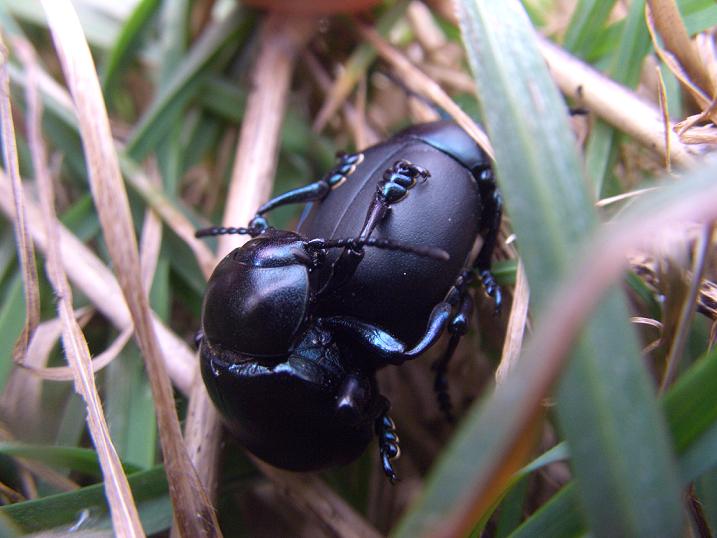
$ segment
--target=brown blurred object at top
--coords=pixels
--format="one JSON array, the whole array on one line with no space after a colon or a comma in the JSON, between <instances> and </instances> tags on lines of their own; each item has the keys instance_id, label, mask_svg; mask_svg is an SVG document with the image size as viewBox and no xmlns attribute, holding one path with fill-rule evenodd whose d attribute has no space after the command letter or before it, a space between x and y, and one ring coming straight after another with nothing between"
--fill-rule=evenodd
<instances>
[{"instance_id":1,"label":"brown blurred object at top","mask_svg":"<svg viewBox=\"0 0 717 538\"><path fill-rule=\"evenodd\" d=\"M338 13L349 13L365 10L378 4L381 0L242 0L243 4L264 9L268 9L280 12L308 15L326 15Z\"/></svg>"}]
</instances>

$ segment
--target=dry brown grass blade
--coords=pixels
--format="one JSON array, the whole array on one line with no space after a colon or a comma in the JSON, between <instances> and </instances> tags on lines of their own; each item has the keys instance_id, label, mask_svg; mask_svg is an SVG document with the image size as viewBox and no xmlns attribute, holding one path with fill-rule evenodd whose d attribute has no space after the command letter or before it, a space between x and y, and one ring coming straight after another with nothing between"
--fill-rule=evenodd
<instances>
[{"instance_id":1,"label":"dry brown grass blade","mask_svg":"<svg viewBox=\"0 0 717 538\"><path fill-rule=\"evenodd\" d=\"M668 108L667 94L662 73L660 68L656 66L656 71L658 83L658 92L657 90L659 108L661 112L663 124L665 151L665 169L669 174L671 171L670 144L670 134L671 127Z\"/></svg>"},{"instance_id":2,"label":"dry brown grass blade","mask_svg":"<svg viewBox=\"0 0 717 538\"><path fill-rule=\"evenodd\" d=\"M23 277L26 315L24 327L13 349L13 359L19 363L24 359L33 334L40 321L40 303L38 277L33 245L28 228L18 160L15 135L10 98L10 91L8 69L8 51L0 36L0 95L0 117L4 164L11 181L12 187L13 212L11 217L14 223L14 229L19 261Z\"/></svg>"},{"instance_id":3,"label":"dry brown grass blade","mask_svg":"<svg viewBox=\"0 0 717 538\"><path fill-rule=\"evenodd\" d=\"M657 29L654 14L647 3L645 6L645 17L647 25L655 50L660 58L675 76L688 91L702 109L702 117L709 116L714 123L715 119L714 108L711 105L711 99L709 94L692 78L692 73L688 72L684 65L681 63L679 55L673 50L662 46L657 38L657 34L665 29ZM693 54L696 56L692 43L688 41ZM699 56L695 61L699 64ZM667 24L662 20L663 25ZM673 42L671 45L676 46Z\"/></svg>"},{"instance_id":4,"label":"dry brown grass blade","mask_svg":"<svg viewBox=\"0 0 717 538\"><path fill-rule=\"evenodd\" d=\"M100 371L112 362L119 354L132 336L134 332L133 328L129 327L119 334L111 344L102 352L90 360L90 367L95 374ZM37 378L49 381L70 381L74 379L73 372L71 367L55 367L39 368L27 365L22 365L25 369Z\"/></svg>"},{"instance_id":5,"label":"dry brown grass blade","mask_svg":"<svg viewBox=\"0 0 717 538\"><path fill-rule=\"evenodd\" d=\"M132 164L125 162L124 167L127 181L147 200L149 205L161 218L166 225L173 230L176 235L183 240L192 251L205 278L209 277L215 265L214 255L205 243L194 237L195 227L167 198L160 188L154 185L142 171Z\"/></svg>"},{"instance_id":6,"label":"dry brown grass blade","mask_svg":"<svg viewBox=\"0 0 717 538\"><path fill-rule=\"evenodd\" d=\"M301 512L313 514L322 525L330 534L346 538L376 538L381 535L361 516L330 488L327 484L311 474L299 475L277 469L257 460L253 460L263 473L270 478L281 494L290 499L296 508Z\"/></svg>"},{"instance_id":7,"label":"dry brown grass blade","mask_svg":"<svg viewBox=\"0 0 717 538\"><path fill-rule=\"evenodd\" d=\"M665 132L661 113L656 108L637 97L635 93L613 81L599 72L545 39L539 39L539 46L553 76L562 92L584 106L615 127L628 134L647 147L665 155L666 151L664 140ZM693 151L679 140L676 134L670 128L670 156L672 163L686 167L694 165L696 160Z\"/></svg>"},{"instance_id":8,"label":"dry brown grass blade","mask_svg":"<svg viewBox=\"0 0 717 538\"><path fill-rule=\"evenodd\" d=\"M62 225L58 225L57 229L63 248L61 253L63 266L71 281L120 332L132 326L132 320L118 283L107 266L73 234ZM166 365L175 386L185 394L189 393L196 362L194 355L188 345L165 326L157 317L153 316L154 327L167 360ZM27 198L26 207L30 232L37 247L43 252L47 252L47 239L41 221L40 210ZM0 209L11 218L12 208L9 180L6 175L0 172Z\"/></svg>"},{"instance_id":9,"label":"dry brown grass blade","mask_svg":"<svg viewBox=\"0 0 717 538\"><path fill-rule=\"evenodd\" d=\"M377 134L366 121L365 115L361 114L352 104L347 101L342 105L342 111L345 122L355 130L360 131L360 135L355 135L358 148L364 148L379 142L380 138ZM325 97L328 95L332 87L331 79L314 55L307 51L301 57L308 68ZM358 139L363 139L363 144L359 144Z\"/></svg>"},{"instance_id":10,"label":"dry brown grass blade","mask_svg":"<svg viewBox=\"0 0 717 538\"><path fill-rule=\"evenodd\" d=\"M148 295L151 288L157 266L158 261L161 248L163 231L162 228L162 223L159 217L153 209L148 208L145 213L139 245L140 253L141 279L145 290ZM155 184L160 181L158 176L153 174L153 180Z\"/></svg>"},{"instance_id":11,"label":"dry brown grass blade","mask_svg":"<svg viewBox=\"0 0 717 538\"><path fill-rule=\"evenodd\" d=\"M120 331L132 326L132 319L117 281L105 264L64 226L60 225L58 231L62 245L62 261L65 271L71 280L103 315ZM154 327L167 360L166 365L175 386L185 394L189 393L196 362L193 352L186 343L164 325L157 317L153 316ZM29 217L28 222L35 245L43 252L47 252L47 238L41 222L40 210L26 198L25 208ZM10 189L10 181L5 174L0 173L0 209L8 216L12 216L12 207Z\"/></svg>"},{"instance_id":12,"label":"dry brown grass blade","mask_svg":"<svg viewBox=\"0 0 717 538\"><path fill-rule=\"evenodd\" d=\"M73 372L76 392L82 396L87 407L87 422L97 453L104 479L104 486L115 532L122 536L145 536L129 485L117 453L112 443L92 371L90 352L83 334L75 318L72 303L72 292L60 259L60 245L56 228L57 218L55 213L53 185L47 165L47 154L41 132L41 106L36 82L35 61L30 46L17 40L14 47L25 65L29 80L26 97L28 113L28 141L41 199L43 220L48 238L47 265L48 278L55 292L58 314L62 322L62 339L65 355Z\"/></svg>"},{"instance_id":13,"label":"dry brown grass blade","mask_svg":"<svg viewBox=\"0 0 717 538\"><path fill-rule=\"evenodd\" d=\"M517 360L522 348L523 341L528 322L529 299L530 293L526 275L522 262L519 262L517 271L516 282L513 294L513 303L506 331L506 335L499 365L495 373L496 382L501 383L512 368Z\"/></svg>"},{"instance_id":14,"label":"dry brown grass blade","mask_svg":"<svg viewBox=\"0 0 717 538\"><path fill-rule=\"evenodd\" d=\"M692 93L699 90L697 94L702 98L707 97L707 102L715 93L715 84L705 66L702 62L684 24L675 0L648 0L645 6L646 16L656 50L664 60L667 53L674 57L674 61L666 62L678 77ZM663 40L664 48L660 47L654 35L655 29ZM678 72L674 70L673 66L678 68Z\"/></svg>"},{"instance_id":15,"label":"dry brown grass blade","mask_svg":"<svg viewBox=\"0 0 717 538\"><path fill-rule=\"evenodd\" d=\"M401 76L402 81L413 91L428 99L447 112L481 147L490 157L494 159L494 152L487 136L475 123L448 95L438 84L410 62L408 58L398 50L392 46L371 28L357 23L362 37L374 46L381 57L392 65Z\"/></svg>"},{"instance_id":16,"label":"dry brown grass blade","mask_svg":"<svg viewBox=\"0 0 717 538\"><path fill-rule=\"evenodd\" d=\"M107 245L117 273L119 282L135 326L135 333L146 364L156 408L160 439L174 510L174 516L181 533L186 536L218 536L220 532L215 514L185 450L177 416L172 389L153 327L147 296L141 281L141 272L138 251L128 202L110 129L109 122L94 64L77 16L68 0L44 0L43 5L52 35L77 113L93 195Z\"/></svg>"},{"instance_id":17,"label":"dry brown grass blade","mask_svg":"<svg viewBox=\"0 0 717 538\"><path fill-rule=\"evenodd\" d=\"M670 343L666 360L666 369L660 385L660 392L664 392L672 382L675 376L686 345L689 329L693 317L697 308L702 279L712 245L715 231L714 222L704 226L694 250L691 280L684 295L674 333L663 338Z\"/></svg>"}]
</instances>

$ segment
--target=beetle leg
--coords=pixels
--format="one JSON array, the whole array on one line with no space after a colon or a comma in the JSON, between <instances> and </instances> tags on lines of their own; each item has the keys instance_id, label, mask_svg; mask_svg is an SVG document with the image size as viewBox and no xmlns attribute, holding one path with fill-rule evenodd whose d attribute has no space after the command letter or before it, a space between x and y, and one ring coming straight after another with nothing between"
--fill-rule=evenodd
<instances>
[{"instance_id":1,"label":"beetle leg","mask_svg":"<svg viewBox=\"0 0 717 538\"><path fill-rule=\"evenodd\" d=\"M386 409L377 417L375 424L375 431L378 438L379 452L382 466L384 473L388 478L393 485L398 479L391 461L400 457L400 453L399 438L396 432L395 422L388 416L388 411L389 405L387 399L385 405Z\"/></svg>"},{"instance_id":2,"label":"beetle leg","mask_svg":"<svg viewBox=\"0 0 717 538\"><path fill-rule=\"evenodd\" d=\"M432 311L426 331L420 341L413 347L409 349L406 344L383 329L373 324L365 322L349 316L335 316L324 318L318 318L316 322L339 336L347 339L360 346L376 359L375 367L379 368L389 364L399 365L422 354L437 341L448 324L452 308L448 302L440 302Z\"/></svg>"},{"instance_id":3,"label":"beetle leg","mask_svg":"<svg viewBox=\"0 0 717 538\"><path fill-rule=\"evenodd\" d=\"M255 217L250 223L250 227L260 227L265 228L269 226L264 214L280 206L297 203L305 203L323 200L331 191L345 182L348 176L353 173L357 166L363 159L363 154L338 154L338 164L324 177L320 180L284 193L268 201L259 208Z\"/></svg>"},{"instance_id":4,"label":"beetle leg","mask_svg":"<svg viewBox=\"0 0 717 538\"><path fill-rule=\"evenodd\" d=\"M446 374L448 364L454 354L458 344L467 331L473 311L473 300L469 293L465 290L463 290L458 310L451 320L448 326L448 330L450 337L448 346L441 357L433 363L432 368L435 372L434 385L434 389L439 407L448 422L453 422L452 405L448 390Z\"/></svg>"},{"instance_id":5,"label":"beetle leg","mask_svg":"<svg viewBox=\"0 0 717 538\"><path fill-rule=\"evenodd\" d=\"M495 180L491 169L487 168L480 173L479 180L479 186L481 193L481 198L484 202L483 215L481 225L484 235L484 241L474 263L473 268L478 272L487 295L493 298L496 312L500 310L502 299L501 291L490 270L491 266L491 258L496 245L501 220L503 203L501 194L496 188Z\"/></svg>"},{"instance_id":6,"label":"beetle leg","mask_svg":"<svg viewBox=\"0 0 717 538\"><path fill-rule=\"evenodd\" d=\"M398 160L389 168L384 171L383 180L378 183L375 195L371 202L361 231L358 236L359 240L364 240L370 237L374 230L386 216L391 204L398 202L405 197L409 189L413 188L419 179L424 181L430 177L430 172L424 168L405 160ZM333 264L330 276L320 293L330 292L342 286L352 277L364 256L363 247L355 248L349 245Z\"/></svg>"}]
</instances>

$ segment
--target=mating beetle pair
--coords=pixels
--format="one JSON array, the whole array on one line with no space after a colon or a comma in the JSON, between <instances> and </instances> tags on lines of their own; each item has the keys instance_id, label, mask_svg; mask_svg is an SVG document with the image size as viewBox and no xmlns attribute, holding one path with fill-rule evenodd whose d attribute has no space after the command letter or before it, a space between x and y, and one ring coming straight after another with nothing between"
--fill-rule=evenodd
<instances>
[{"instance_id":1,"label":"mating beetle pair","mask_svg":"<svg viewBox=\"0 0 717 538\"><path fill-rule=\"evenodd\" d=\"M210 395L239 441L256 456L280 468L303 471L348 463L360 455L376 433L384 472L393 482L396 478L391 460L399 455L399 444L387 399L378 392L375 370L390 364L398 365L415 358L434 344L446 329L451 334L447 350L436 364L436 391L441 408L448 417L451 411L445 380L446 366L466 329L474 306L467 288L477 274L498 308L501 294L489 270L501 216L501 196L496 189L489 158L471 138L453 122L443 121L412 127L360 153L340 155L338 163L323 179L279 196L262 206L247 228L209 228L196 235L249 234L252 239L226 256L211 275L204 300L200 338L201 372ZM264 215L280 205L311 202L295 233L271 228Z\"/></svg>"}]
</instances>

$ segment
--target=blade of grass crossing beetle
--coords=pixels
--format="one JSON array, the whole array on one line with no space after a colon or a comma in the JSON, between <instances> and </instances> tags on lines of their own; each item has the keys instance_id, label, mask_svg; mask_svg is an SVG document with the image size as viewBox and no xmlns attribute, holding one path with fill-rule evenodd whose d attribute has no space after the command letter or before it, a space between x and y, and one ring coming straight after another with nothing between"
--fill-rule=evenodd
<instances>
[{"instance_id":1,"label":"blade of grass crossing beetle","mask_svg":"<svg viewBox=\"0 0 717 538\"><path fill-rule=\"evenodd\" d=\"M585 186L565 113L565 105L548 76L526 16L518 1L495 2L467 0L458 2L461 27L479 92L488 130L495 148L498 177L528 276L536 317L575 256L574 252L597 223L592 202ZM639 349L629 324L623 299L613 292L604 300L577 347L559 393L559 415L573 455L573 468L583 486L579 493L594 535L678 535L682 524L677 473L649 380L639 361ZM506 446L507 440L485 438L481 447L474 446L472 462L453 461L453 452L459 457L469 453L468 443L478 441L477 432L488 431L490 436L521 435L509 426L538 413L541 402L531 390L530 379L522 375L520 360L513 376L509 376L500 391L505 409L494 409L489 398L484 413L472 412L431 476L425 496L403 522L399 535L424 530L436 513L419 513L435 501L438 505L461 504L461 492L473 477L495 476L510 469L510 454L490 454L490 447ZM463 478L457 483L446 480L457 476L456 466L462 466ZM487 426L500 415L502 423L493 423L494 431ZM520 450L518 441L508 445L513 450ZM505 398L505 393L515 393L517 400ZM499 495L502 488L496 487L489 495Z\"/></svg>"},{"instance_id":2,"label":"blade of grass crossing beetle","mask_svg":"<svg viewBox=\"0 0 717 538\"><path fill-rule=\"evenodd\" d=\"M483 102L487 126L496 147L499 181L518 239L519 249L527 271L536 318L557 283L557 277L569 267L574 253L596 222L591 198L586 191L563 104L535 48L532 33L517 2L464 1L465 15L461 23L476 81ZM652 386L640 362L639 347L629 324L626 306L616 291L603 300L577 347L559 389L558 414L571 449L574 470L579 480L581 497L592 531L597 535L678 535L682 522L677 475L664 425L656 404Z\"/></svg>"}]
</instances>

